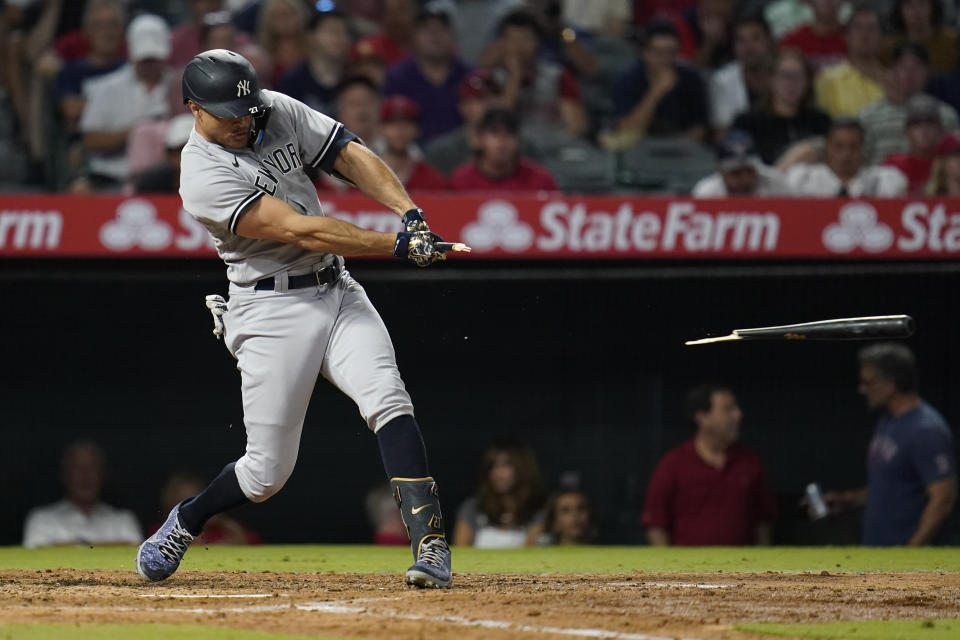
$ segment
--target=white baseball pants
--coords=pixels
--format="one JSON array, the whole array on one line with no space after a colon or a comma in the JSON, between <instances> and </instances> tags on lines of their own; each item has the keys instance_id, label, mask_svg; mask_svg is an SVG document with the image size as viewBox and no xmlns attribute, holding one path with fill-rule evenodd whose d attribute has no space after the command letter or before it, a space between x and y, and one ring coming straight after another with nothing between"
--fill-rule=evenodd
<instances>
[{"instance_id":1,"label":"white baseball pants","mask_svg":"<svg viewBox=\"0 0 960 640\"><path fill-rule=\"evenodd\" d=\"M413 407L398 370L393 346L386 327L362 288L345 270L341 278L330 285L309 287L280 292L231 285L228 310L224 316L226 346L237 361L242 380L242 397L247 441L245 454L236 462L235 471L242 491L252 502L263 502L281 489L295 467L305 414L319 373L355 401L362 416L374 433L397 416L413 413Z\"/></svg>"}]
</instances>

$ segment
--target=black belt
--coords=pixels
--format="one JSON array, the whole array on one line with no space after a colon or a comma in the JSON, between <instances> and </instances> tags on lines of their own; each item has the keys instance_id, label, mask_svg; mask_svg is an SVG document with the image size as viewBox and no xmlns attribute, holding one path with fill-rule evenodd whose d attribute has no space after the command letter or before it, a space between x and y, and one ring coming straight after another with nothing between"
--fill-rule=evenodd
<instances>
[{"instance_id":1,"label":"black belt","mask_svg":"<svg viewBox=\"0 0 960 640\"><path fill-rule=\"evenodd\" d=\"M316 286L322 286L331 284L337 280L341 275L343 271L343 266L339 262L332 265L321 268L314 272L306 274L289 276L287 289L295 289ZM257 281L254 288L257 290L275 290L275 277L269 277Z\"/></svg>"}]
</instances>

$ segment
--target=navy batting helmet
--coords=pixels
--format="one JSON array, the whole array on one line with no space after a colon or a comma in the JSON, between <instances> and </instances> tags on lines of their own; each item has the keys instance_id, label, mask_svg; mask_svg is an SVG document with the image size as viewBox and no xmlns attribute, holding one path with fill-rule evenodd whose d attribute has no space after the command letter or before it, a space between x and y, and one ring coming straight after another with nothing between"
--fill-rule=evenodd
<instances>
[{"instance_id":1,"label":"navy batting helmet","mask_svg":"<svg viewBox=\"0 0 960 640\"><path fill-rule=\"evenodd\" d=\"M208 112L220 118L234 118L252 115L260 115L264 109L257 75L251 63L241 55L224 49L215 49L200 53L191 59L186 66L183 74L182 91L184 102L192 101Z\"/></svg>"}]
</instances>

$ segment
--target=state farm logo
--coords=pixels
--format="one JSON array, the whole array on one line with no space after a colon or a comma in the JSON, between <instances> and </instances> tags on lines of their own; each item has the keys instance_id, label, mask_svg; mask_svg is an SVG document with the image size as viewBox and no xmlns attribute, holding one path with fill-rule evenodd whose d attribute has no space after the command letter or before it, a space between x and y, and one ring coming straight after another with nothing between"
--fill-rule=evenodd
<instances>
[{"instance_id":1,"label":"state farm logo","mask_svg":"<svg viewBox=\"0 0 960 640\"><path fill-rule=\"evenodd\" d=\"M157 219L157 210L151 202L140 199L131 199L120 204L117 210L115 219L108 222L101 227L99 236L103 245L112 251L125 251L135 247L150 251L162 250L169 246L173 238L173 229L166 223Z\"/></svg>"},{"instance_id":2,"label":"state farm logo","mask_svg":"<svg viewBox=\"0 0 960 640\"><path fill-rule=\"evenodd\" d=\"M507 251L518 252L526 250L533 244L535 235L531 226L519 220L518 212L513 204L502 200L493 200L485 203L478 209L478 220L465 226L463 230L463 242L480 251L502 248Z\"/></svg>"},{"instance_id":3,"label":"state farm logo","mask_svg":"<svg viewBox=\"0 0 960 640\"><path fill-rule=\"evenodd\" d=\"M855 202L846 205L840 210L838 223L834 223L826 227L822 236L823 243L830 250L836 253L847 253L857 248L873 253L881 252L890 248L894 241L894 231L887 225L878 221L878 213L872 205L862 202Z\"/></svg>"}]
</instances>

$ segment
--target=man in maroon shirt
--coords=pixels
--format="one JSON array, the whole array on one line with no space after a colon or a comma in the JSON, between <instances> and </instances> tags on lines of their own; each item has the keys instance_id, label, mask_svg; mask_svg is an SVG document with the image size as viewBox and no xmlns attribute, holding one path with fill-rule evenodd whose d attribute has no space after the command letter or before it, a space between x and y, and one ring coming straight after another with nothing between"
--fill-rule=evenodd
<instances>
[{"instance_id":1,"label":"man in maroon shirt","mask_svg":"<svg viewBox=\"0 0 960 640\"><path fill-rule=\"evenodd\" d=\"M740 546L753 544L766 545L771 543L773 521L776 514L776 505L759 458L754 452L737 443L742 415L732 390L721 384L705 384L688 391L684 413L697 428L694 438L667 453L657 466L650 481L642 517L651 544L660 546L671 545L699 546L706 545Z\"/></svg>"},{"instance_id":2,"label":"man in maroon shirt","mask_svg":"<svg viewBox=\"0 0 960 640\"><path fill-rule=\"evenodd\" d=\"M813 12L813 23L803 25L784 35L780 42L780 48L796 48L801 50L811 62L817 72L843 61L846 56L846 44L843 24L840 21L841 0L807 0Z\"/></svg>"},{"instance_id":3,"label":"man in maroon shirt","mask_svg":"<svg viewBox=\"0 0 960 640\"><path fill-rule=\"evenodd\" d=\"M519 152L518 125L516 116L508 110L494 108L487 111L479 125L478 144L475 161L462 166L453 172L450 178L455 190L502 191L557 190L556 182L548 170L522 157Z\"/></svg>"},{"instance_id":4,"label":"man in maroon shirt","mask_svg":"<svg viewBox=\"0 0 960 640\"><path fill-rule=\"evenodd\" d=\"M937 101L929 96L921 94L910 99L907 103L907 110L905 132L909 147L907 152L890 154L881 164L896 167L908 178L908 192L912 195L922 195L930 178L933 162L945 133L940 115Z\"/></svg>"}]
</instances>

